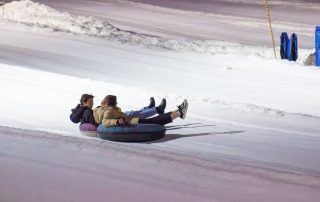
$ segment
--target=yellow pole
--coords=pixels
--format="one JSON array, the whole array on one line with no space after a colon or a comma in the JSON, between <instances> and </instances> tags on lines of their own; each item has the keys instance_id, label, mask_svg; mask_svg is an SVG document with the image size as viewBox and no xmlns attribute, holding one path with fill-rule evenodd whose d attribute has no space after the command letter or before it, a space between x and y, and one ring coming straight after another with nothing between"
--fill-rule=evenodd
<instances>
[{"instance_id":1,"label":"yellow pole","mask_svg":"<svg viewBox=\"0 0 320 202\"><path fill-rule=\"evenodd\" d=\"M4 10L5 4L5 0L3 0L2 5L2 19L4 19Z\"/></svg>"},{"instance_id":2,"label":"yellow pole","mask_svg":"<svg viewBox=\"0 0 320 202\"><path fill-rule=\"evenodd\" d=\"M272 28L270 14L269 9L269 5L268 0L265 0L265 3L266 15L269 25L271 38L272 40L272 46L274 53L275 58L276 58L276 54L275 47L274 37Z\"/></svg>"}]
</instances>

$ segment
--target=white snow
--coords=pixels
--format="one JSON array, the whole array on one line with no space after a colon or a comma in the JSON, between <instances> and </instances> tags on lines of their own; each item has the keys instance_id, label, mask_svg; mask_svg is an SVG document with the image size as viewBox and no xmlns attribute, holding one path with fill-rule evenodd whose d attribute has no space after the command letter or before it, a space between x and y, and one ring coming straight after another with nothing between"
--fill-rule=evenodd
<instances>
[{"instance_id":1,"label":"white snow","mask_svg":"<svg viewBox=\"0 0 320 202\"><path fill-rule=\"evenodd\" d=\"M63 11L38 3L27 0L5 4L5 20L0 21L0 82L1 102L0 125L64 135L58 147L65 147L62 142L69 138L84 138L90 142L98 141L81 135L78 130L78 125L71 123L69 119L70 109L75 107L83 93L93 93L96 107L106 94L117 94L120 107L124 110L138 109L148 104L149 97L154 96L158 104L164 96L168 102L167 110L173 110L185 97L190 102L190 110L185 121L179 119L168 125L167 136L161 141L148 144L114 144L128 148L128 153L136 148L140 150L154 151L155 155L149 158L158 161L158 152L169 152L162 158L167 158L171 155L180 155L191 164L210 164L209 169L223 170L223 176L227 178L231 172L245 173L263 178L251 183L244 192L252 190L255 195L263 189L253 190L256 182L269 184L268 179L281 181L289 192L298 189L287 184L300 184L310 195L309 201L313 201L314 188L319 188L320 146L320 71L315 67L303 65L303 61L313 49L299 49L299 59L297 63L278 59L274 59L272 49L261 44L251 45L254 41L246 43L237 43L226 36L223 40L203 39L196 37L175 37L166 31L158 32L163 24L153 25L158 29L144 29L134 24L151 25L148 16L152 13L160 19L168 14L176 20L183 32L187 32L188 24L194 25L190 18L202 19L204 24L194 30L195 35L202 34L202 28L213 22L235 26L234 21L239 19L239 23L254 28L262 26L263 19L245 16L227 16L217 13L204 13L200 11L179 10L175 7L167 8L126 1L90 2L92 7L88 7L86 13L82 9L88 5L87 1L73 2L51 1L51 4L64 7ZM279 28L287 26L291 29L301 26L298 31L310 38L312 27L302 22L278 24ZM238 191L239 197L229 198L218 196L214 200L231 201L242 201L247 198ZM211 180L205 181L204 177L195 176L187 179L197 184L204 183L211 187ZM229 178L242 185L247 178L240 174ZM149 179L151 182L160 178L173 167L157 171L158 177ZM232 1L222 0L226 3L238 3L246 5L252 1ZM287 6L288 2L276 1L272 6ZM186 174L197 172L201 173L201 169L190 172L192 166L187 168ZM228 182L222 179L220 187L228 187ZM120 22L123 17L123 12L132 17ZM262 186L272 193L276 190L270 186ZM306 10L310 5L297 1L295 5L303 4ZM181 163L181 156L169 161ZM175 173L171 177L180 179L181 174ZM34 137L42 137L43 133L35 132ZM27 140L31 132L21 135ZM166 16L162 23L170 22ZM42 148L43 153L53 152ZM145 13L138 13L140 9L145 9ZM143 182L141 186L145 188L148 183ZM133 22L138 18L147 20ZM35 161L42 161L39 155ZM5 130L0 127L0 135ZM5 157L5 150L0 150ZM256 6L261 4L254 0ZM112 151L117 153L116 146ZM219 167L219 163L223 163L223 167ZM219 187L217 182L214 187Z\"/></svg>"},{"instance_id":2,"label":"white snow","mask_svg":"<svg viewBox=\"0 0 320 202\"><path fill-rule=\"evenodd\" d=\"M111 24L92 17L74 15L56 10L44 5L28 0L24 1L15 1L6 5L4 18L8 21L3 24L11 23L24 25L27 28L31 27L37 31L42 31L61 32L105 38L109 40L115 40L126 44L143 45L147 47L152 47L183 51L192 51L202 53L209 53L213 54L220 53L231 53L249 55L258 55L266 57L273 57L272 52L267 47L260 47L258 52L256 47L245 46L235 43L207 40L185 39L168 39L155 36L147 35L119 29ZM235 19L228 19L232 23Z\"/></svg>"},{"instance_id":3,"label":"white snow","mask_svg":"<svg viewBox=\"0 0 320 202\"><path fill-rule=\"evenodd\" d=\"M265 15L265 6L261 0L257 5L257 1L217 1L203 0L199 1L185 0L178 1L166 0L157 1L151 0L142 0L122 1L117 0L99 1L88 1L70 0L66 1L54 0L38 0L38 1L67 12L71 12L75 14L93 16L104 21L111 23L119 28L145 34L159 36L166 38L177 39L197 39L206 40L210 39L227 41L244 44L271 46L271 41L269 33L269 29ZM271 19L276 43L278 46L281 32L297 33L299 41L299 48L314 48L314 30L319 18L317 10L317 6L311 5L303 1L289 1L281 1L284 5L274 5L275 1L272 1L270 7ZM145 4L133 3L131 1L144 3Z\"/></svg>"},{"instance_id":4,"label":"white snow","mask_svg":"<svg viewBox=\"0 0 320 202\"><path fill-rule=\"evenodd\" d=\"M242 199L265 202L272 201L282 202L303 201L307 202L316 201L319 196L319 181L317 177L276 171L254 167L248 167L226 164L219 162L205 160L166 151L161 151L153 147L148 148L139 146L118 144L107 141L98 141L78 139L65 137L31 131L25 131L1 128L6 134L0 133L1 168L2 182L0 191L1 201L45 201L49 202L59 201L64 202L71 201L84 202L93 200L98 202L109 201L151 201L160 202L165 200L169 202L184 201L188 202L199 201L243 201Z\"/></svg>"}]
</instances>

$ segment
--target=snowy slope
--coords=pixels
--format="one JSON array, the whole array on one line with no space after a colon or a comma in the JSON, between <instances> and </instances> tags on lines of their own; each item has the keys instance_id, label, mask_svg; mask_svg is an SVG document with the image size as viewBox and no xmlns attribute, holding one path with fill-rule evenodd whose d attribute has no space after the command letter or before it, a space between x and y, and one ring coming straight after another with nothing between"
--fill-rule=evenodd
<instances>
[{"instance_id":1,"label":"snowy slope","mask_svg":"<svg viewBox=\"0 0 320 202\"><path fill-rule=\"evenodd\" d=\"M308 115L287 113L282 111L269 109L252 105L237 103L205 100L192 98L192 91L189 91L191 109L187 121L176 120L168 129L168 137L160 144L152 145L161 149L192 155L206 159L219 159L226 161L257 165L261 164L268 167L291 170L298 172L311 172L319 175L318 155L313 152L319 150L319 118ZM123 86L110 83L43 72L2 64L0 68L2 73L0 77L1 91L7 96L2 105L0 118L2 125L29 129L46 131L76 137L82 137L78 131L77 125L71 123L68 118L71 107L75 106L80 94L87 92L93 93L96 97L96 103L100 101L107 93L119 95L119 105L124 109L137 109L143 106L151 95L159 99L163 96L152 89ZM174 105L182 101L183 96L177 94L167 95L161 94L167 97L169 105L168 109L174 109ZM293 159L292 150L297 146L302 147ZM274 152L287 156L285 161L281 158L275 158ZM256 145L247 151L249 145ZM22 99L23 105L18 103ZM266 153L264 151L275 151ZM39 114L34 112L39 110ZM308 155L308 159L303 158Z\"/></svg>"},{"instance_id":2,"label":"snowy slope","mask_svg":"<svg viewBox=\"0 0 320 202\"><path fill-rule=\"evenodd\" d=\"M105 21L102 21L93 17L74 15L56 10L44 5L27 0L22 2L15 1L6 5L4 18L7 20L3 22L5 26L13 24L20 26L31 27L39 31L45 31L69 33L79 35L84 35L102 38L127 44L138 45L143 45L147 47L160 48L168 50L190 51L194 52L211 54L220 53L252 54L259 55L266 57L272 57L271 50L265 47L260 47L258 52L256 47L244 46L237 43L232 43L209 40L183 39L172 39L138 33L131 31L122 30ZM246 52L242 52L245 48Z\"/></svg>"},{"instance_id":3,"label":"snowy slope","mask_svg":"<svg viewBox=\"0 0 320 202\"><path fill-rule=\"evenodd\" d=\"M4 37L0 38L1 46L1 61L11 65L2 65L2 86L17 86L17 90L27 92L25 83L31 80L42 87L46 81L50 83L40 91L53 96L45 96L35 102L31 100L34 107L49 103L53 100L64 98L61 106L52 113L57 114L50 119L42 119L41 115L30 123L23 120L20 124L24 124L31 129L38 129L59 130L63 133L70 134L74 133L74 127L70 125L67 119L69 111L76 103L80 94L84 92L89 92L98 95L95 103L99 103L103 96L112 92L122 97L123 105L128 109L137 109L143 106L151 95L160 99L165 96L169 101L168 110L173 109L184 98L188 98L192 107L189 117L198 120L227 124L284 133L304 134L315 136L319 135L320 98L318 94L319 88L319 71L312 67L306 67L286 61L274 60L270 49L258 46L250 46L220 42L213 42L217 45L210 46L212 52L205 54L199 54L193 40L171 40L159 37L150 37L142 34L120 30L95 18L79 16L61 12L46 6L28 1L14 2L7 5L7 21L2 22L1 32ZM19 110L8 110L6 106L12 104L14 100L20 100L18 95L13 94L11 100L2 108L7 112L1 115L8 125L13 126L17 123L14 117L24 116L32 113L33 107L27 113ZM52 74L37 76L38 72L29 72L20 67L24 67L92 79L94 83L77 80L55 78ZM172 41L179 46L168 45L165 50L158 44L164 41ZM114 92L107 86L119 85L122 90ZM15 83L15 75L21 75L21 83ZM205 41L198 41L202 47L211 42ZM96 80L104 82L103 86L95 85ZM46 89L53 84L60 84L52 89ZM60 93L62 89L68 90L61 97ZM8 94L14 90L10 88L5 88ZM29 93L32 94L34 85L29 88ZM59 90L56 94L51 93L55 88ZM58 123L52 127L47 127L53 122ZM136 98L136 93L143 96ZM125 90L129 86L134 89ZM19 65L14 69L12 65Z\"/></svg>"},{"instance_id":4,"label":"snowy slope","mask_svg":"<svg viewBox=\"0 0 320 202\"><path fill-rule=\"evenodd\" d=\"M123 1L90 2L94 7L87 7L88 2L80 1L76 4L72 1L65 2L53 1L49 3L65 7L61 10L77 11L72 14L29 1L10 3L6 5L6 20L0 22L0 90L5 97L0 108L0 125L33 130L21 135L29 143L29 135L42 138L43 132L31 132L35 130L50 132L74 138L87 138L78 133L78 126L68 120L70 109L76 105L82 92L95 94L96 107L106 94L116 94L119 98L119 104L124 110L137 109L147 104L150 96L154 96L158 102L165 96L168 101L167 111L173 109L185 98L189 99L190 109L186 121L178 120L168 126L167 136L160 141L147 144L118 144L131 151L140 150L157 151L153 160L158 161L158 152L168 152L165 157L179 155L191 164L209 162L225 163L222 169L229 168L224 177L228 178L230 171L244 172L284 183L279 185L289 192L294 192L296 186L289 188L292 184L304 183L303 194L310 196L309 201L317 201L315 189L319 187L320 163L319 154L320 122L320 71L314 67L302 66L303 60L313 49L304 49L298 63L275 60L271 49L265 46L240 44L231 42L195 38L174 37L166 32L158 32L161 23L151 33L133 23L126 21L126 29L119 23L110 23L123 18L124 12L131 8L132 15L140 9L151 8L147 13L135 13L140 17L147 19L151 11L157 15L168 13L180 19L178 24L184 24L189 15L189 11L180 11ZM86 8L87 14L91 14L96 6L101 4L112 6L97 11L101 16L92 17L80 15L82 9ZM228 200L224 194L220 199L224 201L235 201L247 198L239 192L236 197ZM238 180L238 184L244 184L246 177L240 176L229 177ZM254 184L247 189L257 195L262 189L254 190ZM200 185L204 178L198 176L192 179ZM272 186L265 186L268 194L274 193ZM105 20L120 10L116 19ZM133 16L125 19L140 24ZM222 179L221 186L228 187L228 183ZM246 16L237 16L245 24ZM65 147L62 138L57 147ZM189 166L185 174L194 173ZM42 147L43 154L52 152ZM203 14L192 13L192 17L199 15L204 19ZM160 171L160 178L164 177L164 171ZM195 33L201 35L201 31L195 29ZM180 157L169 161L181 161ZM179 178L180 174L176 173L172 176ZM11 170L8 162L6 170ZM210 16L203 26L210 21ZM16 156L22 155L18 150ZM213 185L209 179L208 186ZM3 137L4 141L12 141ZM40 157L34 161L42 161ZM166 17L164 22L170 22ZM98 164L98 159L92 161Z\"/></svg>"},{"instance_id":5,"label":"snowy slope","mask_svg":"<svg viewBox=\"0 0 320 202\"><path fill-rule=\"evenodd\" d=\"M113 24L120 28L152 35L158 35L171 38L211 39L235 42L245 44L271 46L271 41L269 33L269 28L265 16L265 9L263 1L228 1L202 0L198 1L186 0L163 0L159 1L149 0L135 0L142 3L133 3L129 1L120 0L93 0L89 1L81 0L70 0L66 1L56 0L37 0L58 9L65 11L83 15L93 16ZM290 34L294 32L298 34L299 42L299 46L303 48L314 48L314 33L315 25L319 22L318 3L308 3L296 1L270 1L271 17L273 23L276 45L279 46L279 37L281 32L285 31Z\"/></svg>"},{"instance_id":6,"label":"snowy slope","mask_svg":"<svg viewBox=\"0 0 320 202\"><path fill-rule=\"evenodd\" d=\"M1 177L3 183L0 184L0 197L3 202L16 201L14 202L26 201L67 202L71 201L84 202L93 200L97 202L112 201L149 201L160 202L164 201L173 202L181 201L188 202L198 201L203 202L222 201L235 202L239 201L282 202L315 202L319 197L319 179L314 176L302 175L286 172L277 172L266 169L227 164L195 158L166 151L161 151L153 147L147 148L130 144L123 145L107 141L86 140L67 137L63 137L41 132L18 130L0 127Z\"/></svg>"}]
</instances>

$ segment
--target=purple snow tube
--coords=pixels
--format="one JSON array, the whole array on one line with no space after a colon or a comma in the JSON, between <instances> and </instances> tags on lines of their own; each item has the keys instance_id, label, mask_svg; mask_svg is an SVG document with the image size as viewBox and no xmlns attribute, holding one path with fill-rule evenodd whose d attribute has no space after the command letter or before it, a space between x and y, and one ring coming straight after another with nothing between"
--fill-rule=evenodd
<instances>
[{"instance_id":1,"label":"purple snow tube","mask_svg":"<svg viewBox=\"0 0 320 202\"><path fill-rule=\"evenodd\" d=\"M79 127L81 131L96 131L97 129L98 128L94 125L89 123L83 123L82 125L81 123Z\"/></svg>"},{"instance_id":2,"label":"purple snow tube","mask_svg":"<svg viewBox=\"0 0 320 202\"><path fill-rule=\"evenodd\" d=\"M96 133L97 127L95 125L88 123L82 123L84 124L80 124L79 128L82 134L86 135L87 136L93 137L97 137L97 131Z\"/></svg>"}]
</instances>

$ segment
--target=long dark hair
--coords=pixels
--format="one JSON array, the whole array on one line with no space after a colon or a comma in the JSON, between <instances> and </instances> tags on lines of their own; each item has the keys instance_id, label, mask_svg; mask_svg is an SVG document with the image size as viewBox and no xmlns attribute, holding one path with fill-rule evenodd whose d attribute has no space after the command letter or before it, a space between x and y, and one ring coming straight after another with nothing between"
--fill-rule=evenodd
<instances>
[{"instance_id":1,"label":"long dark hair","mask_svg":"<svg viewBox=\"0 0 320 202\"><path fill-rule=\"evenodd\" d=\"M106 105L114 107L116 107L117 103L117 97L113 95L108 95L102 100L101 105L102 106L106 106Z\"/></svg>"}]
</instances>

